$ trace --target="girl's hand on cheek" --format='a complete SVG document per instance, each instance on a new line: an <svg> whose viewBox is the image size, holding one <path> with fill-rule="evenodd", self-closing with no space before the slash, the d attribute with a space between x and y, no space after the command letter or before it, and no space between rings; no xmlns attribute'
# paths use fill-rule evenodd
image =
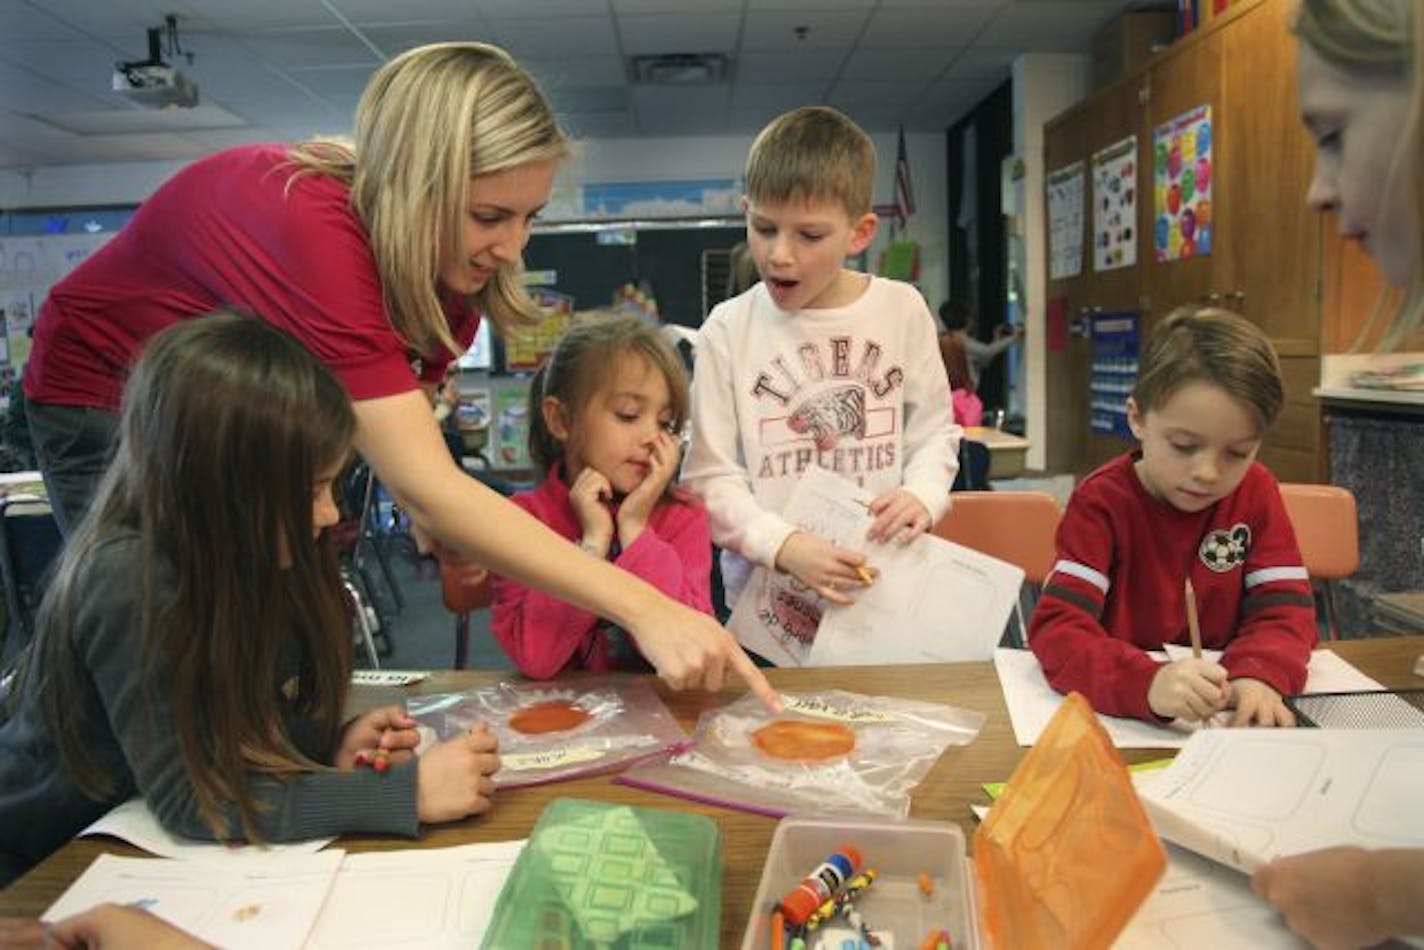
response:
<svg viewBox="0 0 1424 950"><path fill-rule="evenodd" d="M618 534L620 542L625 549L632 544L643 531L654 507L663 496L676 471L678 460L678 443L671 435L660 431L650 450L649 469L641 482L624 500L618 515Z"/></svg>
<svg viewBox="0 0 1424 950"><path fill-rule="evenodd" d="M590 545L601 548L605 553L612 541L614 527L613 520L608 508L608 503L612 498L612 488L607 478L592 468L585 467L570 486L570 501L581 526L583 547L587 550Z"/></svg>

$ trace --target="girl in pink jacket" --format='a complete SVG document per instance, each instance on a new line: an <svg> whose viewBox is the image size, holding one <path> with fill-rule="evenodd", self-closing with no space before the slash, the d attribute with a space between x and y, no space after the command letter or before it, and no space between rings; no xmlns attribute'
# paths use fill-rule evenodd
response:
<svg viewBox="0 0 1424 950"><path fill-rule="evenodd" d="M605 558L688 606L710 614L711 543L706 513L697 501L674 488L680 458L678 435L687 417L688 385L681 361L651 325L634 317L619 317L575 325L564 336L530 385L530 456L547 474L537 489L514 496L514 502L595 557ZM586 611L513 580L495 578L492 631L504 650L526 676L547 679L569 669L646 671L650 668L629 632Z"/></svg>

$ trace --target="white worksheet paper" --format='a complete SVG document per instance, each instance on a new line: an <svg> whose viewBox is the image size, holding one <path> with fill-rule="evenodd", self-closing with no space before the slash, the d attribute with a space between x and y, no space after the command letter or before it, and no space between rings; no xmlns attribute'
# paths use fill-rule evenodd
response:
<svg viewBox="0 0 1424 950"><path fill-rule="evenodd" d="M81 831L77 837L102 834L118 838L157 856L177 859L226 862L238 859L266 859L292 854L309 854L319 851L332 841L332 837L315 838L293 843L256 845L229 845L180 837L163 828L143 798L134 798L119 805Z"/></svg>
<svg viewBox="0 0 1424 950"><path fill-rule="evenodd" d="M727 625L749 649L780 665L843 665L982 660L990 656L1001 637L1023 582L1022 569L931 535L923 535L908 545L867 543L866 534L873 521L867 507L873 496L848 480L816 466L806 469L783 513L791 523L846 548L864 552L876 575L873 583L850 591L856 602L849 606L829 605L791 576L759 568L752 573Z"/></svg>
<svg viewBox="0 0 1424 950"><path fill-rule="evenodd" d="M1424 730L1311 729L1275 730L1205 729L1192 736L1173 762L1138 791L1161 837L1248 874L1274 858L1339 845L1369 848L1424 846L1424 809L1419 808L1419 790L1424 787Z"/></svg>
<svg viewBox="0 0 1424 950"><path fill-rule="evenodd" d="M101 854L42 916L51 923L106 902L138 906L213 945L225 948L262 950L301 947L312 930L344 856L340 849L316 854L287 854L279 860L230 862L201 865L188 861L129 857Z"/></svg>
<svg viewBox="0 0 1424 950"><path fill-rule="evenodd" d="M442 848L348 854L334 881L307 947L313 950L336 950L340 948L417 948L421 950L462 949L478 946L490 923L495 904L525 843L523 840Z"/></svg>
<svg viewBox="0 0 1424 950"><path fill-rule="evenodd" d="M1050 686L1036 657L1029 650L999 649L994 653L994 661L1019 746L1031 746L1046 727L1064 697ZM1116 748L1181 748L1201 725L1179 721L1162 726L1135 719L1110 716L1099 713L1098 717ZM1381 685L1328 649L1314 650L1308 666L1307 692L1382 689ZM1160 659L1176 659L1191 655L1190 647L1168 645L1164 653L1148 654ZM1203 656L1218 660L1220 651L1204 651Z"/></svg>

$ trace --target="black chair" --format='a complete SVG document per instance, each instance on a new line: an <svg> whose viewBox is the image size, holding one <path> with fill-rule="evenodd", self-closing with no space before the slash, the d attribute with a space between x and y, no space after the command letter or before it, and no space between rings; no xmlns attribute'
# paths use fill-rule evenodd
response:
<svg viewBox="0 0 1424 950"><path fill-rule="evenodd" d="M63 545L63 540L49 503L33 498L0 498L0 581L4 587L7 621L0 635L0 658L15 651L7 641L8 630L18 630L20 640L17 649L33 640L35 615L54 564Z"/></svg>
<svg viewBox="0 0 1424 950"><path fill-rule="evenodd" d="M991 459L988 447L980 442L966 438L961 440L959 450L959 468L950 491L975 491L990 490L989 474Z"/></svg>

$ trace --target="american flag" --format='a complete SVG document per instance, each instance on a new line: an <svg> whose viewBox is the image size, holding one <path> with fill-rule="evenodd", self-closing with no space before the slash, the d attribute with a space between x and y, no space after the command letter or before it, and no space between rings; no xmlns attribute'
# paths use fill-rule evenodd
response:
<svg viewBox="0 0 1424 950"><path fill-rule="evenodd" d="M894 201L896 208L896 217L902 225L915 211L915 207L910 170L903 127L899 127L895 168Z"/></svg>

